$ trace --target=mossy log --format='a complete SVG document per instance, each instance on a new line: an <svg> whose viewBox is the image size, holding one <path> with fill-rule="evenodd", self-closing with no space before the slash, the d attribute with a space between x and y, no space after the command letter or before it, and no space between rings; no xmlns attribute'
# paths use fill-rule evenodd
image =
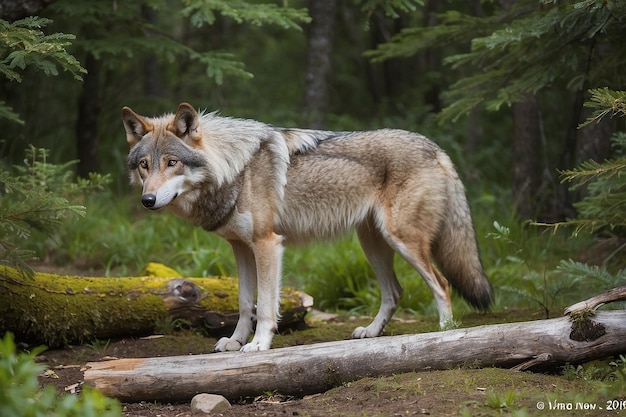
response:
<svg viewBox="0 0 626 417"><path fill-rule="evenodd" d="M151 334L169 320L183 319L192 326L200 326L211 332L225 333L234 325L238 317L237 279L226 277L198 278L180 278L149 276L113 278L69 276L36 272L33 276L8 267L0 266L0 335L8 331L14 333L18 341L34 344L44 344L51 347L80 343L101 339ZM281 326L293 325L302 321L311 304L310 297L292 288L284 288L281 297Z"/></svg>
<svg viewBox="0 0 626 417"><path fill-rule="evenodd" d="M184 401L201 392L219 394L231 399L259 395L264 392L276 390L282 394L299 396L324 391L335 386L364 377L387 376L397 373L452 368L461 366L484 367L503 367L518 370L554 368L569 363L577 363L624 353L626 349L626 311L595 311L595 305L585 304L585 311L568 309L568 316L548 320L490 325L422 334L339 341L275 349L252 353L231 352L170 357L121 359L87 364L84 379L106 395L125 401ZM626 294L626 287L620 292Z"/></svg>

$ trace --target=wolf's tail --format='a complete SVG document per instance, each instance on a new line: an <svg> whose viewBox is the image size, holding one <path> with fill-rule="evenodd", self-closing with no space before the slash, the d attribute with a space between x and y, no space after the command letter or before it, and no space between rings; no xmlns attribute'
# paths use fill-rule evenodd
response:
<svg viewBox="0 0 626 417"><path fill-rule="evenodd" d="M478 251L478 247L464 188L448 156L443 154L438 157L441 167L447 171L448 185L448 198L447 211L442 218L437 239L433 242L432 251L435 260L442 273L456 291L471 305L480 310L488 310L493 301L493 288L483 270Z"/></svg>

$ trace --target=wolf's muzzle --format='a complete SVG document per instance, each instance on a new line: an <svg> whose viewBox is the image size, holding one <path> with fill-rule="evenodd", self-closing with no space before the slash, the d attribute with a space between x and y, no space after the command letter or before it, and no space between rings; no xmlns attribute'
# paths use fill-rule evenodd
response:
<svg viewBox="0 0 626 417"><path fill-rule="evenodd" d="M152 208L155 206L156 202L156 195L152 194L147 194L143 195L141 200L144 207L148 208Z"/></svg>

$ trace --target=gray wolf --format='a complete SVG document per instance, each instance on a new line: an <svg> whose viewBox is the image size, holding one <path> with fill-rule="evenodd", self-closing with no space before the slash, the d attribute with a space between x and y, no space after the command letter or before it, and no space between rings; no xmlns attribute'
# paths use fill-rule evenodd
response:
<svg viewBox="0 0 626 417"><path fill-rule="evenodd" d="M216 351L253 351L269 349L277 327L283 246L321 239L333 239L354 229L367 258L378 279L381 291L381 306L372 323L354 330L353 339L379 336L396 310L402 290L393 270L394 253L398 253L421 275L434 295L442 328L452 320L449 283L473 306L483 310L488 309L493 299L492 287L482 268L464 188L448 156L435 144L423 136L405 131L388 129L362 132L338 132L277 127L256 121L221 117L214 113L199 113L189 104L182 102L175 113L157 117L142 117L126 106L121 113L129 146L128 165L132 183L143 186L141 203L151 211L164 208L227 240L232 247L239 275L239 320L232 336L220 339L215 346ZM257 295L256 330L251 341L255 311L255 291Z"/></svg>

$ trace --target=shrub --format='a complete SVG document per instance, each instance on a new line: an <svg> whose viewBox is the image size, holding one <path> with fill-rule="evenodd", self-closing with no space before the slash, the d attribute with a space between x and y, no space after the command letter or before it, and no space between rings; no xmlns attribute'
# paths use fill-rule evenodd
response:
<svg viewBox="0 0 626 417"><path fill-rule="evenodd" d="M4 417L37 417L41 416L54 417L116 417L121 416L121 407L118 401L103 396L99 391L85 387L80 395L68 394L59 397L53 386L49 385L40 390L37 377L46 367L35 363L34 357L44 349L39 348L29 353L16 353L16 347L12 336L9 332L0 342L0 415Z"/></svg>

